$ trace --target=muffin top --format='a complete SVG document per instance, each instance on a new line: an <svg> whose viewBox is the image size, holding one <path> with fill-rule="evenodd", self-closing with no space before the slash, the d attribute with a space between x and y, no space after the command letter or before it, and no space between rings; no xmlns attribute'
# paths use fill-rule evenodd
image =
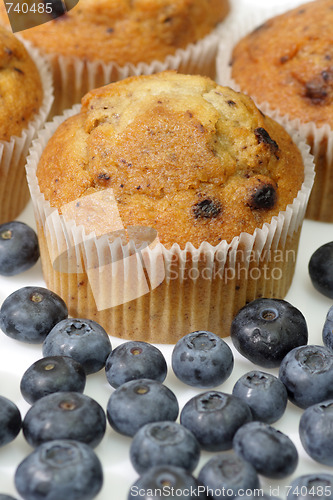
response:
<svg viewBox="0 0 333 500"><path fill-rule="evenodd" d="M67 204L84 196L111 188L118 203L117 207L124 226L144 226L156 229L161 242L169 249L176 242L183 249L187 241L198 247L205 240L216 246L222 240L230 241L243 231L252 232L283 210L296 197L304 176L304 167L300 152L282 126L260 112L249 97L217 84L207 77L185 75L167 71L155 75L132 77L91 91L82 100L81 112L69 118L60 125L45 148L37 168L37 173L40 189L52 206L61 210Z"/></svg>
<svg viewBox="0 0 333 500"><path fill-rule="evenodd" d="M232 76L243 91L251 95L259 102L267 101L273 109L278 109L283 114L289 114L290 118L299 118L303 123L313 121L318 126L328 123L333 129L333 0L316 0L296 8L284 14L271 19L266 22L240 41L234 49L232 57Z"/></svg>
<svg viewBox="0 0 333 500"><path fill-rule="evenodd" d="M24 46L13 34L3 27L0 27L0 58L1 62L0 81L0 140L8 141L11 136L17 136L21 135L22 130L26 128L36 112L38 112L42 102L43 96L42 84L38 70Z"/></svg>
<svg viewBox="0 0 333 500"><path fill-rule="evenodd" d="M172 54L179 48L184 48L190 43L196 42L211 32L218 23L224 19L229 9L228 0L80 0L76 6L63 16L34 28L22 31L22 36L27 39L47 53L82 58L89 61L100 60L104 62L116 62L120 65L131 63L136 64L142 61L148 63L154 60L164 60L167 55ZM3 5L1 15L3 21L7 18Z"/></svg>

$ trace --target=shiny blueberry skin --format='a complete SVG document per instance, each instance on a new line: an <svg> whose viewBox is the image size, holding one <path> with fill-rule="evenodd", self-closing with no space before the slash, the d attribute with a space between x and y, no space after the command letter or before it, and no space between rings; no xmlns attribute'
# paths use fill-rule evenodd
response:
<svg viewBox="0 0 333 500"><path fill-rule="evenodd" d="M290 488L288 488L287 500L291 500L295 499L302 500L315 500L323 498L329 500L333 500L333 475L326 473L319 473L315 474L313 473L300 476L294 479L290 484Z"/></svg>
<svg viewBox="0 0 333 500"><path fill-rule="evenodd" d="M127 500L132 500L139 497L142 500L159 500L165 498L176 498L180 500L188 500L193 496L189 496L189 492L194 491L198 500L205 500L208 498L204 490L203 486L199 484L198 480L192 476L190 472L178 467L167 465L158 465L151 468L141 476L131 487L128 495Z"/></svg>
<svg viewBox="0 0 333 500"><path fill-rule="evenodd" d="M112 393L107 404L107 416L109 423L113 429L120 433L128 436L132 436L144 425L151 422L163 421L167 420L174 421L177 419L179 408L177 398L171 390L160 382L149 379L140 379L131 381L122 385Z"/></svg>
<svg viewBox="0 0 333 500"><path fill-rule="evenodd" d="M20 388L22 395L27 402L32 404L42 397L55 392L63 391L68 392L73 391L83 393L86 382L86 374L81 364L70 357L64 356L50 356L38 360L29 367L22 376L20 384Z"/></svg>
<svg viewBox="0 0 333 500"><path fill-rule="evenodd" d="M53 327L60 321L68 317L68 310L66 304L58 295L47 289L42 287L27 286L19 289L8 296L3 303L0 310L0 327L7 336L20 341L33 344L42 343Z"/></svg>
<svg viewBox="0 0 333 500"><path fill-rule="evenodd" d="M304 411L301 417L299 425L299 433L302 444L305 450L311 458L324 465L333 466L333 399L328 400L311 406Z"/></svg>
<svg viewBox="0 0 333 500"><path fill-rule="evenodd" d="M333 298L333 242L329 242L319 247L312 255L309 261L308 269L311 281L315 289L324 295L330 298Z"/></svg>
<svg viewBox="0 0 333 500"><path fill-rule="evenodd" d="M322 333L322 337L324 345L332 352L333 352L333 306L331 306L326 316L326 317Z"/></svg>
<svg viewBox="0 0 333 500"><path fill-rule="evenodd" d="M295 446L288 436L267 424L262 422L255 421L246 424L239 429L236 433L233 440L233 447L236 453L251 464L260 475L276 479L283 478L293 473L297 466L298 462L298 454Z"/></svg>
<svg viewBox="0 0 333 500"><path fill-rule="evenodd" d="M288 397L287 391L283 383L274 375L257 370L253 370L240 377L234 386L232 394L240 398L247 403L252 412L253 420L258 420L270 424L278 420L284 413L287 405Z"/></svg>
<svg viewBox="0 0 333 500"><path fill-rule="evenodd" d="M176 344L172 353L172 367L175 374L182 382L191 386L203 388L211 388L223 383L230 375L233 369L234 361L232 351L226 342L212 332L206 331L197 331L189 334L180 339Z"/></svg>
<svg viewBox="0 0 333 500"><path fill-rule="evenodd" d="M183 468L191 472L194 470L198 463L200 455L200 446L195 437L190 431L180 424L168 420L163 422L155 422L147 424L140 428L134 436L130 448L130 459L133 466L138 473L142 474L155 465L171 465Z"/></svg>
<svg viewBox="0 0 333 500"><path fill-rule="evenodd" d="M70 356L82 365L87 375L97 372L105 367L105 363L107 358L111 352L112 348L109 336L101 325L92 320L87 319L67 318L57 324L50 332L43 344L43 356Z"/></svg>
<svg viewBox="0 0 333 500"><path fill-rule="evenodd" d="M308 331L306 321L302 313L296 308L286 301L278 299L259 298L249 303L240 310L234 319L231 326L231 338L236 349L245 357L257 365L268 368L278 367L286 354L292 349L298 346L307 344L308 338Z"/></svg>
<svg viewBox="0 0 333 500"><path fill-rule="evenodd" d="M107 358L105 365L105 371L107 380L112 387L117 388L124 383L133 380L144 378L152 379L161 382L165 380L167 373L167 365L164 357L161 351L153 345L146 342L138 341L128 341L116 347Z"/></svg>
<svg viewBox="0 0 333 500"><path fill-rule="evenodd" d="M13 221L0 225L0 275L7 276L12 276L25 271L32 267L38 260L40 255L37 236L34 230L23 222L14 221Z"/></svg>
<svg viewBox="0 0 333 500"><path fill-rule="evenodd" d="M26 414L23 420L23 432L24 436L30 445L35 447L47 441L57 439L65 439L76 440L87 444L95 448L100 442L104 435L106 427L106 417L103 408L93 399L85 395L75 392L59 392L45 396L34 403Z"/></svg>
<svg viewBox="0 0 333 500"><path fill-rule="evenodd" d="M282 361L279 371L279 378L286 387L289 400L299 407L304 409L312 405L333 397L333 353L324 347L315 345L309 345L296 348L289 352Z"/></svg>
<svg viewBox="0 0 333 500"><path fill-rule="evenodd" d="M22 422L21 414L19 410L15 404L10 400L0 395L0 447L1 447L9 443L15 439L21 430Z"/></svg>
<svg viewBox="0 0 333 500"><path fill-rule="evenodd" d="M101 463L94 451L86 444L70 440L54 440L40 445L19 464L15 474L15 486L24 500L58 500L62 499L71 500L92 500L102 488L103 482L103 473Z"/></svg>
<svg viewBox="0 0 333 500"><path fill-rule="evenodd" d="M217 391L212 390L195 396L188 401L183 408L180 415L180 423L186 427L194 434L202 448L209 451L221 451L231 449L234 435L239 427L252 420L251 410L245 402L234 396Z"/></svg>
<svg viewBox="0 0 333 500"><path fill-rule="evenodd" d="M238 456L232 451L224 453L219 453L215 455L203 466L199 472L198 477L199 482L203 484L207 490L213 492L213 500L219 500L224 497L229 498L234 498L244 491L257 489L260 485L257 473L253 466ZM221 495L221 490L225 494ZM243 498L248 498L244 496Z"/></svg>

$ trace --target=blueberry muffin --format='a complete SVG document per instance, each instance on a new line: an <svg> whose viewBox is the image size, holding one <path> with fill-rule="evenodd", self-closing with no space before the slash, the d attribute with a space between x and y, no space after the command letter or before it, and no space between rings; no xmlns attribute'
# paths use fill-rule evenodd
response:
<svg viewBox="0 0 333 500"><path fill-rule="evenodd" d="M38 70L35 64L22 43L10 32L6 29L0 26L0 48L1 68L0 79L1 89L0 112L0 140L7 141L13 136L19 136L30 121L39 110L43 99L43 92L41 80Z"/></svg>
<svg viewBox="0 0 333 500"><path fill-rule="evenodd" d="M31 142L29 127L33 129L40 116L44 98L44 94L42 79L38 68L35 62L23 44L6 28L0 27L0 55L1 61L0 84L1 91L0 108L0 139L1 143L0 158L0 223L6 222L16 217L25 206L29 197L29 192L25 178L25 171L24 167L25 159L24 154L27 150Z"/></svg>
<svg viewBox="0 0 333 500"><path fill-rule="evenodd" d="M231 59L232 69L232 77L242 90L252 96L258 104L265 102L273 109L288 116L290 120L299 120L295 127L301 127L305 134L315 156L316 178L307 213L308 217L328 222L333 222L333 212L331 208L331 200L333 193L332 131L333 127L333 51L332 36L333 14L333 0L317 0L302 5L281 15L273 17L255 29L237 43L233 50Z"/></svg>
<svg viewBox="0 0 333 500"><path fill-rule="evenodd" d="M111 334L127 338L146 339L156 342L173 342L189 330L208 329L226 336L233 313L251 297L262 293L284 295L290 285L295 262L273 261L271 252L279 251L283 257L289 249L296 253L302 209L291 209L293 213L286 226L282 215L298 196L305 178L303 157L299 149L282 126L260 112L249 97L217 84L207 77L183 75L175 72L165 72L154 75L134 77L91 91L83 98L81 108L57 127L56 123L38 162L32 162L28 170L39 230L44 275L48 286L62 295L73 315L88 315L103 324ZM147 248L143 259L145 275L151 281L159 272L160 282L145 291L136 283L137 297L122 302L124 295L112 308L102 299L117 296L112 280L111 257L106 257L110 245L110 236L123 228L128 238L133 228L153 228L159 241ZM73 237L74 253L65 252L73 226L64 240L60 234L66 217L95 238L97 246L107 244L97 252L83 241L78 251L78 237ZM133 256L133 252L115 260L124 267L116 289L125 295L123 280L134 280L142 261L125 262ZM235 261L247 272L255 266L261 276L253 279L235 272ZM264 275L262 266L279 268L281 272L278 280ZM51 219L59 253L53 258L49 231ZM61 253L67 255L66 272L56 269L54 263ZM79 260L69 269L68 263L76 254L85 263L78 273ZM87 271L86 265L91 270L104 270L97 275ZM110 196L114 204L110 213ZM248 257L253 250L254 261ZM44 200L39 203L41 192ZM60 227L55 221L58 215Z"/></svg>
<svg viewBox="0 0 333 500"><path fill-rule="evenodd" d="M216 27L226 16L229 10L229 0L148 0L80 0L75 7L62 16L36 27L21 32L23 37L41 50L52 62L57 91L55 105L59 102L56 111L69 107L80 99L90 89L132 74L151 73L163 63L164 69L186 70L199 73L215 72L215 58L217 46L216 36L204 42L214 31ZM2 6L2 20L6 20L6 14ZM182 51L176 58L172 57L178 50ZM195 49L192 45L198 43L202 44Z"/></svg>

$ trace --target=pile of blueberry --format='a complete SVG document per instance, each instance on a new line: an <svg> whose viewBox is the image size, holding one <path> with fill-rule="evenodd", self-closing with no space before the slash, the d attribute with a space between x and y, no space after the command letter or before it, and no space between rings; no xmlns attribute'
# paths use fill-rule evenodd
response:
<svg viewBox="0 0 333 500"><path fill-rule="evenodd" d="M305 450L315 461L333 467L333 305L328 313L323 330L323 346L309 345L306 320L300 311L284 300L262 298L249 303L239 311L232 324L231 339L235 348L245 357L262 368L280 368L278 377L257 368L239 377L230 395L216 389L231 376L234 365L234 356L228 344L212 332L198 331L187 334L177 342L172 351L171 364L175 376L185 384L203 390L180 408L176 395L164 384L167 374L167 363L161 351L149 343L137 341L127 341L112 349L109 336L101 326L92 320L68 317L67 306L61 298L46 288L26 286L14 292L5 299L0 309L0 329L8 336L19 341L42 345L43 357L31 365L22 376L20 386L22 396L31 406L23 419L15 403L0 396L0 447L16 439L20 431L34 450L18 465L15 475L16 489L24 500L89 500L95 498L103 484L103 468L94 448L102 441L108 424L117 432L131 438L130 460L139 477L129 491L128 500L138 496L144 500L171 497L170 491L177 491L177 498L188 500L191 490L195 498L205 499L236 498L257 498L255 492L260 486L260 476L276 479L285 478L294 472L298 463L298 453L291 439L272 425L284 414L288 400L304 410L299 423L299 436ZM311 474L294 479L288 499L333 498L333 474ZM105 409L94 399L84 394L87 376L105 370L106 379L113 389ZM9 247L0 243L0 275L9 266L6 251L13 252L16 243ZM320 260L316 254L310 261L310 274L313 281L322 276L318 269ZM215 452L194 477L193 472L198 465L201 450ZM15 234L15 226L9 225L0 226L0 240L9 241L8 231ZM152 491L166 491L165 495L153 496ZM34 251L35 258L28 257L31 266L39 252ZM0 495L0 499L14 500L7 495ZM30 268L20 261L20 270ZM327 288L333 293L332 280ZM261 498L276 498L266 494Z"/></svg>

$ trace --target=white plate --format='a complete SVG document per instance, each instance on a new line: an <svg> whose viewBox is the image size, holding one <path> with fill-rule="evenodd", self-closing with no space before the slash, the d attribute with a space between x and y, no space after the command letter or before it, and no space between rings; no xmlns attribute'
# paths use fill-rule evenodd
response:
<svg viewBox="0 0 333 500"><path fill-rule="evenodd" d="M322 344L322 329L327 312L333 301L321 295L313 288L308 275L308 262L311 255L320 245L333 240L333 225L309 221L305 221L302 230L295 276L290 291L285 299L301 310L307 320L309 332L309 344ZM110 500L112 494L113 499L126 500L131 485L138 477L129 460L129 450L131 439L118 434L108 426L106 434L102 442L95 450L102 462L104 470L104 485L96 500ZM0 395L7 397L16 403L24 416L29 407L20 394L19 385L22 374L33 362L42 357L41 347L17 342L0 333L1 344L0 353ZM301 474L326 471L333 474L333 469L316 463L305 453L299 440L298 425L302 411L289 402L284 416L274 426L291 437L299 452L299 464L293 475L283 480L276 481L260 478L263 489L285 499L287 488L293 479ZM0 493L10 494L19 499L14 484L14 474L18 463L33 450L26 442L21 433L13 442L0 449ZM32 285L45 286L39 261L32 269L18 276L8 278L0 277L0 304L12 292L21 287ZM186 386L177 380L170 367L170 358L173 345L158 345L167 359L169 370L165 383L178 397L180 408L193 396L201 391ZM104 370L88 377L85 393L95 399L105 408L113 389L107 383ZM216 389L231 393L234 384L241 375L254 368L253 364L241 357L233 347L230 339L226 339L233 351L235 358L235 367L229 379ZM284 3L288 9L291 5L303 3L298 0L291 1L237 0L233 3L239 7L242 14L249 8L269 7ZM35 227L31 203L18 219ZM202 452L199 464L194 474L198 472L202 466L213 455L208 452ZM112 347L119 345L122 341L111 336ZM279 370L265 370L277 375Z"/></svg>
<svg viewBox="0 0 333 500"><path fill-rule="evenodd" d="M333 240L333 224L304 221L301 237L294 280L286 299L301 311L307 319L309 334L309 344L322 344L321 332L327 312L333 301L319 294L312 286L307 269L309 258L320 245ZM118 500L126 500L131 485L138 477L129 460L129 449L131 438L120 436L108 426L106 434L102 442L95 450L102 462L104 469L104 485L96 500L110 500L110 494ZM25 370L35 361L42 357L41 346L20 343L1 333L0 364L0 394L17 403L23 417L30 406L22 398L19 388L20 379ZM278 489L281 499L285 497L286 488L295 477L305 473L325 471L333 473L333 469L320 465L307 456L301 445L298 434L298 424L302 411L289 402L284 416L274 426L291 437L299 452L299 464L294 474L284 480L270 480L260 477L262 486L268 492L272 489ZM18 464L32 449L24 440L22 432L13 442L0 449L0 493L12 494L18 498L13 481L14 473ZM8 278L0 277L0 304L13 291L23 286L33 285L44 286L39 261L32 269L18 276ZM176 395L179 401L180 408L194 395L202 391L191 388L177 380L170 367L172 345L158 345L166 357L169 369L165 383ZM107 383L104 370L88 377L85 393L95 399L105 408L113 389ZM254 365L238 354L233 347L230 339L226 339L233 351L235 358L235 367L229 379L216 389L229 393L239 377L248 371L254 369ZM31 203L19 218L34 227L32 208ZM195 474L213 454L208 452L203 452ZM112 347L116 346L124 341L111 337ZM277 375L278 369L269 370L265 370Z"/></svg>

